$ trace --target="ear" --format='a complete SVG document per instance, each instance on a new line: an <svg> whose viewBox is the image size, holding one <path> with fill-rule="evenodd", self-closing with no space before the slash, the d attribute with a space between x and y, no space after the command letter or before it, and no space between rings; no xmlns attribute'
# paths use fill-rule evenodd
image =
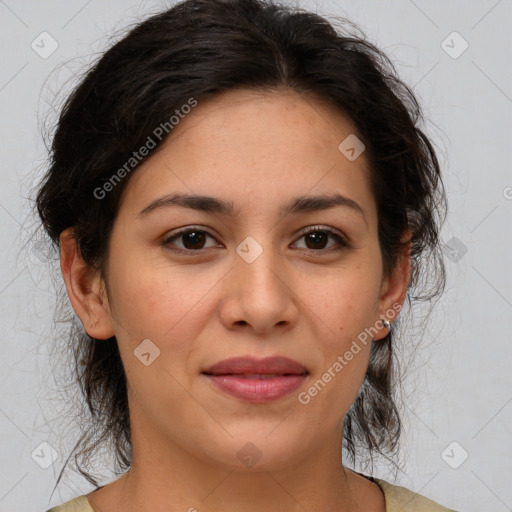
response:
<svg viewBox="0 0 512 512"><path fill-rule="evenodd" d="M88 335L96 339L107 339L115 335L104 282L100 275L100 272L90 267L83 259L77 246L73 228L68 228L60 234L60 264L68 295L74 310L80 319Z"/></svg>
<svg viewBox="0 0 512 512"><path fill-rule="evenodd" d="M379 301L378 315L375 319L374 325L382 325L380 321L387 319L391 324L395 320L403 306L405 300L410 279L411 269L410 253L411 249L411 241L412 233L408 228L401 238L401 242L405 244L403 249L390 276L384 279L381 288L381 295ZM373 338L375 341L383 338L387 335L389 331L384 325Z"/></svg>

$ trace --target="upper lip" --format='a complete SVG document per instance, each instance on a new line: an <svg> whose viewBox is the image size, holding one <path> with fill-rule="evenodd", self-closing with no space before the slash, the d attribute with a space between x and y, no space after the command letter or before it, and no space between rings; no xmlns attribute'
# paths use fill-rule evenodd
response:
<svg viewBox="0 0 512 512"><path fill-rule="evenodd" d="M286 357L277 356L259 359L252 357L235 357L221 361L206 369L202 373L213 375L244 374L271 374L294 375L306 375L309 373L306 368L296 361Z"/></svg>

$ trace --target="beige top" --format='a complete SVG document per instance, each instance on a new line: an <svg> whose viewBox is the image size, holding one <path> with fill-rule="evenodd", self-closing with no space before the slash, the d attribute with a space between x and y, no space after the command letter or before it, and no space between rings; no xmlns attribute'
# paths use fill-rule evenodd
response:
<svg viewBox="0 0 512 512"><path fill-rule="evenodd" d="M386 512L457 512L444 507L425 497L403 487L394 485L377 478L372 479L380 486L384 493L386 506ZM54 507L45 512L94 512L87 499L86 495L82 495L67 502L59 506Z"/></svg>

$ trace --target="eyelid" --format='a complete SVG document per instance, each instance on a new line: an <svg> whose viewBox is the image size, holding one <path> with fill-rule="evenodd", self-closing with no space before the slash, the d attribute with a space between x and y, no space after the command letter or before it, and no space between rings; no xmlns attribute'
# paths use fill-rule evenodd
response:
<svg viewBox="0 0 512 512"><path fill-rule="evenodd" d="M338 239L338 247L336 247L325 249L304 249L311 252L320 254L323 253L329 253L335 251L339 251L343 249L351 248L351 244L345 234L334 228L327 226L318 225L314 225L305 228L298 232L296 236L296 241L308 234L315 232L326 232L333 237Z"/></svg>
<svg viewBox="0 0 512 512"><path fill-rule="evenodd" d="M350 247L350 244L346 236L341 232L331 227L319 225L314 225L301 229L294 237L296 243L301 237L314 232L326 232L332 236L339 239L338 244L345 248ZM185 233L196 231L202 232L214 239L217 239L216 235L212 234L209 230L202 226L196 225L189 225L181 228L169 235L164 237L162 244L167 245L174 239ZM189 254L200 253L206 249L193 250L174 247L173 251ZM328 249L305 249L305 250L317 253L326 253L340 249L335 247Z"/></svg>
<svg viewBox="0 0 512 512"><path fill-rule="evenodd" d="M341 232L334 228L328 226L320 225L312 225L314 226L309 226L299 231L296 236L299 237L309 233L319 231L323 231L331 233L337 235L341 238L348 243L347 237Z"/></svg>
<svg viewBox="0 0 512 512"><path fill-rule="evenodd" d="M195 225L186 226L181 228L177 228L177 231L173 231L172 234L168 234L164 236L162 243L165 245L169 243L172 240L179 237L181 235L189 232L198 231L203 232L212 238L216 239L216 235L215 235L203 226ZM199 252L200 250L195 251L187 250L181 250L188 252Z"/></svg>

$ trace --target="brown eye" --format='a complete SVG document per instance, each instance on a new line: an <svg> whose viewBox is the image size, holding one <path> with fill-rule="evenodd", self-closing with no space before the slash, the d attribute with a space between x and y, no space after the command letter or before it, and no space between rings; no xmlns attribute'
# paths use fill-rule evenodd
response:
<svg viewBox="0 0 512 512"><path fill-rule="evenodd" d="M319 231L308 233L305 237L305 241L310 241L311 243L309 246L307 243L309 249L317 250L325 248L328 243L329 238L329 234Z"/></svg>
<svg viewBox="0 0 512 512"><path fill-rule="evenodd" d="M350 246L345 239L338 233L330 229L317 227L314 227L306 232L302 233L299 239L304 239L306 242L306 249L313 251L319 251L328 252L331 250L336 250L336 245L333 247L327 247L330 239L334 239L337 243L339 251L341 245L341 248L347 248Z"/></svg>
<svg viewBox="0 0 512 512"><path fill-rule="evenodd" d="M171 246L175 246L178 252L194 252L199 251L205 248L204 246L208 237L214 239L207 231L196 228L187 228L176 233L164 240L163 245L167 247ZM180 241L182 245L176 245L174 241Z"/></svg>
<svg viewBox="0 0 512 512"><path fill-rule="evenodd" d="M198 231L191 231L184 234L180 235L184 245L186 249L201 249L205 242L206 237L204 232Z"/></svg>

